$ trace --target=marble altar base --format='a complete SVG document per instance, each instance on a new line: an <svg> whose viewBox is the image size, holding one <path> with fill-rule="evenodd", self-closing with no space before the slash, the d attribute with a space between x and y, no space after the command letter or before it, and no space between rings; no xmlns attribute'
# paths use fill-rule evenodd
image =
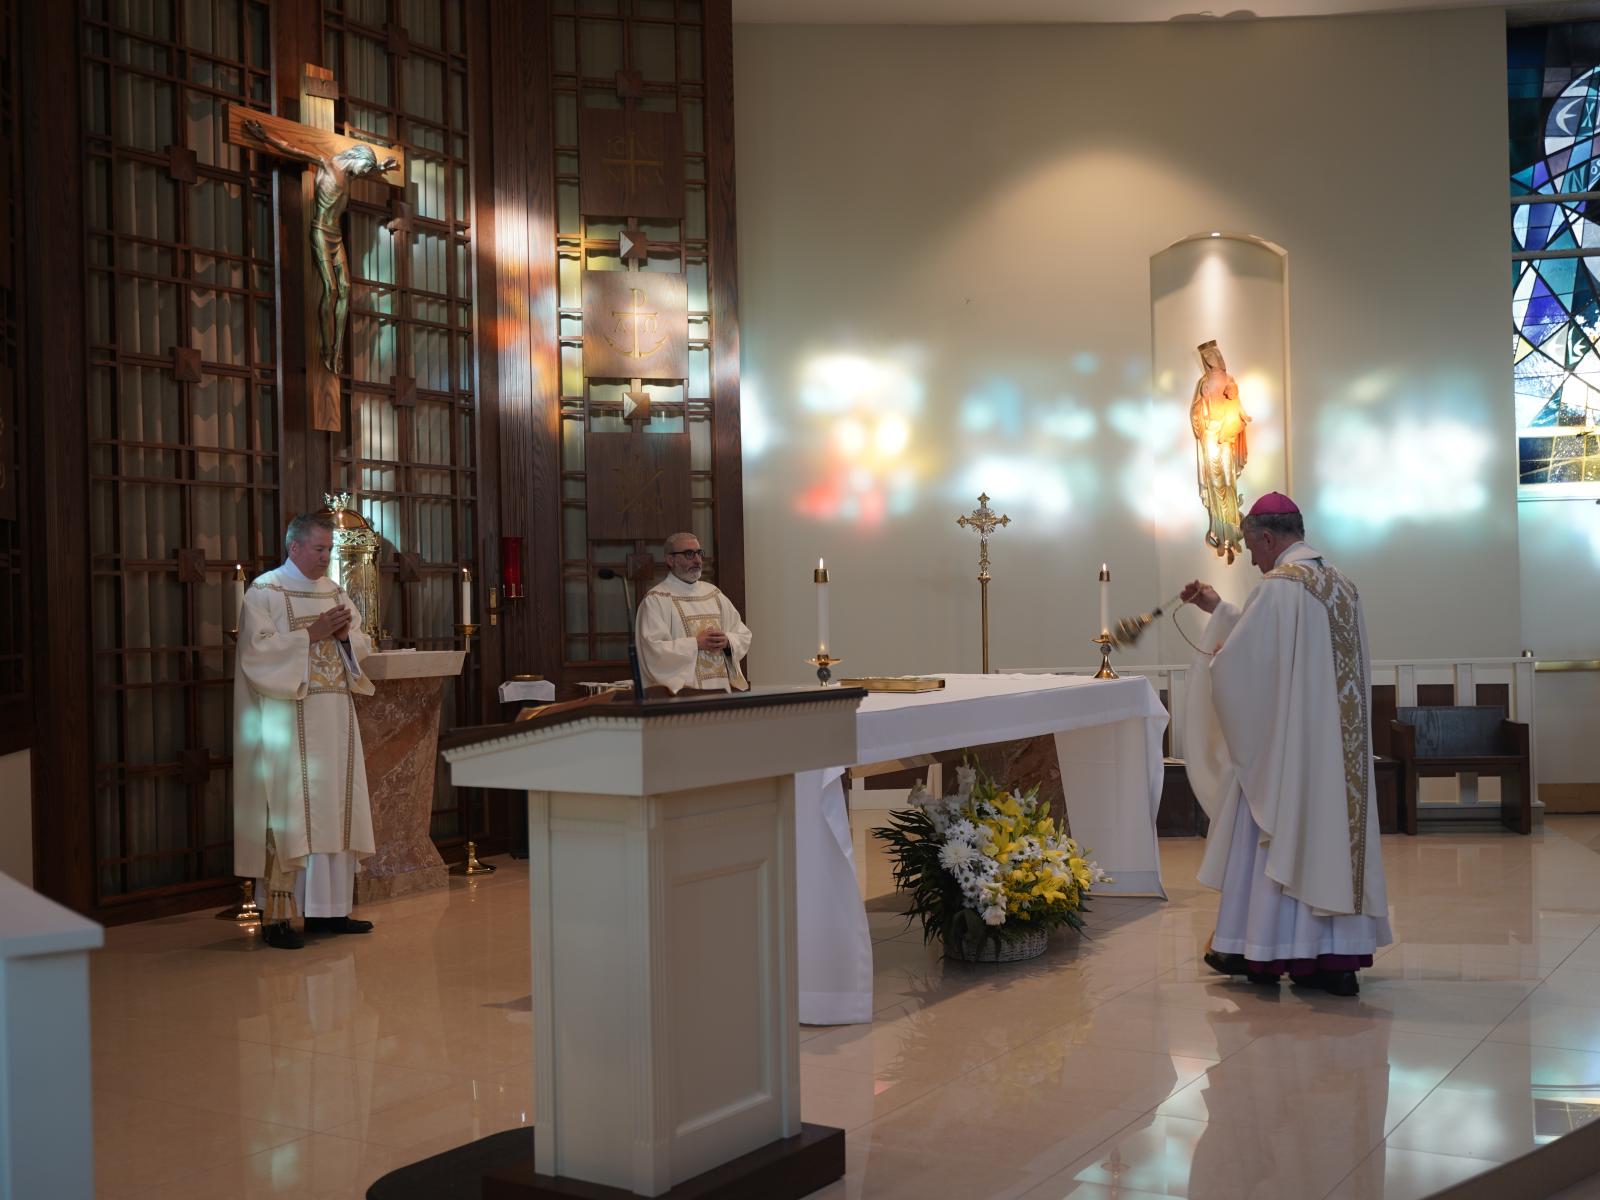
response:
<svg viewBox="0 0 1600 1200"><path fill-rule="evenodd" d="M355 902L359 904L448 886L448 870L430 836L438 740L444 685L460 668L461 652L419 652L408 655L373 655L364 665L376 684L375 695L356 698L356 712L362 740L377 852L363 861L355 880ZM434 657L452 660L434 664Z"/></svg>

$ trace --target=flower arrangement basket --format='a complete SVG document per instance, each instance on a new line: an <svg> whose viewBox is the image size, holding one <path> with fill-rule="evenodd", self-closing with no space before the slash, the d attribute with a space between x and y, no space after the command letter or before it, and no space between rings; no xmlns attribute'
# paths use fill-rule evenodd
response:
<svg viewBox="0 0 1600 1200"><path fill-rule="evenodd" d="M1075 841L1059 830L1038 799L1037 786L1021 794L1002 788L974 767L957 768L957 790L937 799L918 786L910 798L911 808L889 814L889 825L873 832L888 845L897 888L909 895L908 921L921 918L925 942L940 939L948 957L969 961L1017 961L1042 954L1050 932L1063 926L1082 931L1087 896L1106 877Z"/></svg>

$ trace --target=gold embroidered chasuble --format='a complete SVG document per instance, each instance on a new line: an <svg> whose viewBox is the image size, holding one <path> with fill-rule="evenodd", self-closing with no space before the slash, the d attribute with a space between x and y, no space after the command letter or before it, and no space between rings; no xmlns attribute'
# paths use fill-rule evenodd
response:
<svg viewBox="0 0 1600 1200"><path fill-rule="evenodd" d="M754 638L731 601L712 584L702 581L687 583L670 574L643 597L638 611L637 634L641 671L645 686L665 686L674 693L686 687L708 690L747 690L749 685L740 666ZM728 634L730 653L703 651L696 642L700 632L712 628Z"/></svg>
<svg viewBox="0 0 1600 1200"><path fill-rule="evenodd" d="M1359 596L1353 584L1303 541L1288 548L1242 606L1220 605L1203 634L1197 665L1185 703L1185 757L1190 780L1220 835L1210 837L1199 877L1208 886L1221 887L1237 802L1247 803L1267 851L1267 873L1287 894L1323 914L1387 915L1372 768L1368 643Z"/></svg>
<svg viewBox="0 0 1600 1200"><path fill-rule="evenodd" d="M311 582L288 564L257 578L248 590L240 615L235 676L234 799L235 874L269 880L268 919L288 919L282 908L293 871L303 869L308 854L350 851L359 858L372 854L375 847L364 762L353 696L373 694L374 686L358 666L373 650L370 641L361 633L358 613L349 628L348 653L332 638L312 643L307 628L323 613L339 605L355 609L347 594L327 577Z"/></svg>

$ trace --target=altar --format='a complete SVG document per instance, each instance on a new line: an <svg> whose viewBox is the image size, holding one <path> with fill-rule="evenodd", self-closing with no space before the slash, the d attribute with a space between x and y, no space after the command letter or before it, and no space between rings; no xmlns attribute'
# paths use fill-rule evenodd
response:
<svg viewBox="0 0 1600 1200"><path fill-rule="evenodd" d="M1155 824L1162 786L1162 739L1168 716L1150 682L1139 675L1100 681L1082 675L946 675L944 689L923 693L871 694L856 712L858 762L796 775L800 1022L806 1024L867 1023L872 1019L872 948L865 910L857 885L845 791L847 767L1043 735L1054 735L1071 834L1113 879L1095 889L1098 895L1164 897Z"/></svg>

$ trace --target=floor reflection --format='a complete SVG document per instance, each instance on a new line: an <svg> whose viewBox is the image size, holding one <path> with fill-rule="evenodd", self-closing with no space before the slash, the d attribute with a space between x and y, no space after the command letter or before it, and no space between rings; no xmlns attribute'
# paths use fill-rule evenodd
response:
<svg viewBox="0 0 1600 1200"><path fill-rule="evenodd" d="M1058 936L1042 959L1004 966L945 963L884 899L868 906L875 947L875 1019L871 1025L801 1030L803 1118L847 1129L848 1174L821 1197L1128 1199L1156 1196L1393 1200L1425 1196L1589 1123L1600 1104L1600 818L1554 817L1533 837L1481 832L1383 840L1397 945L1382 951L1354 1001L1221 979L1197 961L1215 916L1216 896L1193 884L1201 844L1171 839L1161 846L1171 901L1099 900L1088 937ZM206 914L111 929L92 967L97 1178L101 1198L360 1197L369 1181L401 1164L533 1119L526 864L502 860L496 875L364 909L379 925L371 937L323 940L295 954L265 949ZM888 886L877 843L859 839L860 877L875 896Z"/></svg>

